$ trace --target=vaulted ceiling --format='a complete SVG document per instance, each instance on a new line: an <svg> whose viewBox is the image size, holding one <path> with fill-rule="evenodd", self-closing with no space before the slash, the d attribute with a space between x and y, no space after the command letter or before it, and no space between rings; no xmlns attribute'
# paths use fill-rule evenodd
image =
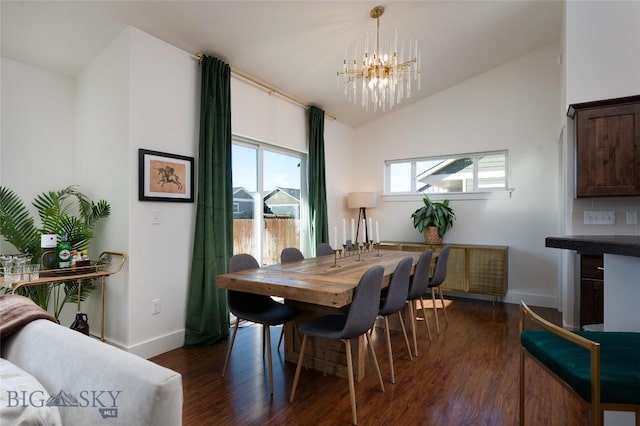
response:
<svg viewBox="0 0 640 426"><path fill-rule="evenodd" d="M69 76L76 76L126 26L131 25L190 53L202 52L218 57L232 66L306 102L316 104L345 124L354 127L379 117L383 112L364 111L360 106L349 102L338 87L336 73L343 59L345 46L365 32L375 28L375 21L368 15L371 9L381 3L386 10L380 21L381 31L398 30L399 34L418 39L422 70L421 91L412 90L412 96L394 107L393 111L560 39L563 9L563 1L480 1L149 1L4 1L0 3L2 56Z"/></svg>

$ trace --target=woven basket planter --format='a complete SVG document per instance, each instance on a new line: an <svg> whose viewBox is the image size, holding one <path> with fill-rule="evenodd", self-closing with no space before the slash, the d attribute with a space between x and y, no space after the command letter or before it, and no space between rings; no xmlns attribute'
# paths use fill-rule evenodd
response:
<svg viewBox="0 0 640 426"><path fill-rule="evenodd" d="M427 244L434 245L441 245L442 243L442 238L439 236L437 227L433 226L428 226L424 231L424 235L425 241Z"/></svg>

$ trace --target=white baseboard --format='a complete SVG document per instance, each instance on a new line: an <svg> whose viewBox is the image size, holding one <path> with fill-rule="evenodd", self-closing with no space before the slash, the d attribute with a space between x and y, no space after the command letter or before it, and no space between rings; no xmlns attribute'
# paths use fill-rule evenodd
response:
<svg viewBox="0 0 640 426"><path fill-rule="evenodd" d="M498 297L496 300L504 303L519 304L521 300L531 306L545 307L549 308L558 309L557 303L557 297L553 296L546 296L535 294L524 293L519 291L509 290L505 297ZM444 290L443 294L450 294L453 296L479 300L493 301L493 296L470 293L458 292L451 292Z"/></svg>
<svg viewBox="0 0 640 426"><path fill-rule="evenodd" d="M516 291L509 291L503 301L507 303L511 303L518 304L523 301L528 305L533 306L551 308L560 310L560 307L558 305L558 300L556 296L548 296L536 294L532 294Z"/></svg>
<svg viewBox="0 0 640 426"><path fill-rule="evenodd" d="M184 329L160 336L128 347L121 348L127 351L147 359L155 356L183 346L185 331Z"/></svg>

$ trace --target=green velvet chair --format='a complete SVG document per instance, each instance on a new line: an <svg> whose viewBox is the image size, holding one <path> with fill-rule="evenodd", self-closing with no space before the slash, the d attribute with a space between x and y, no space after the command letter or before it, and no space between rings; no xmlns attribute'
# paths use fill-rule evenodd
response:
<svg viewBox="0 0 640 426"><path fill-rule="evenodd" d="M635 425L640 426L640 333L622 332L569 331L553 324L534 313L525 303L521 301L520 336L521 351L520 362L520 425L524 425L525 413L525 357L529 357L543 367L544 370L582 400L589 407L592 426L602 426L604 411L635 411ZM536 329L525 329L528 324L534 324Z"/></svg>

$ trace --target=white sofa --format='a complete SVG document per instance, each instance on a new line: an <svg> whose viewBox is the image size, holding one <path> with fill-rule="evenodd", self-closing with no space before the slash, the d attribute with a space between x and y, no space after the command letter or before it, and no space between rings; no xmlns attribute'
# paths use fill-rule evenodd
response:
<svg viewBox="0 0 640 426"><path fill-rule="evenodd" d="M54 410L43 423L54 425L58 410L61 423L66 426L83 425L137 425L169 426L182 425L182 376L174 371L45 319L39 319L30 322L17 332L3 339L0 345L2 373L8 375L12 364L38 380L46 392L8 392L4 390L0 414L13 415L10 411L22 407L38 415L45 414L44 410ZM53 397L54 407L42 407L49 396ZM37 421L18 420L18 424L38 424ZM11 380L3 380L3 387L11 386Z"/></svg>

